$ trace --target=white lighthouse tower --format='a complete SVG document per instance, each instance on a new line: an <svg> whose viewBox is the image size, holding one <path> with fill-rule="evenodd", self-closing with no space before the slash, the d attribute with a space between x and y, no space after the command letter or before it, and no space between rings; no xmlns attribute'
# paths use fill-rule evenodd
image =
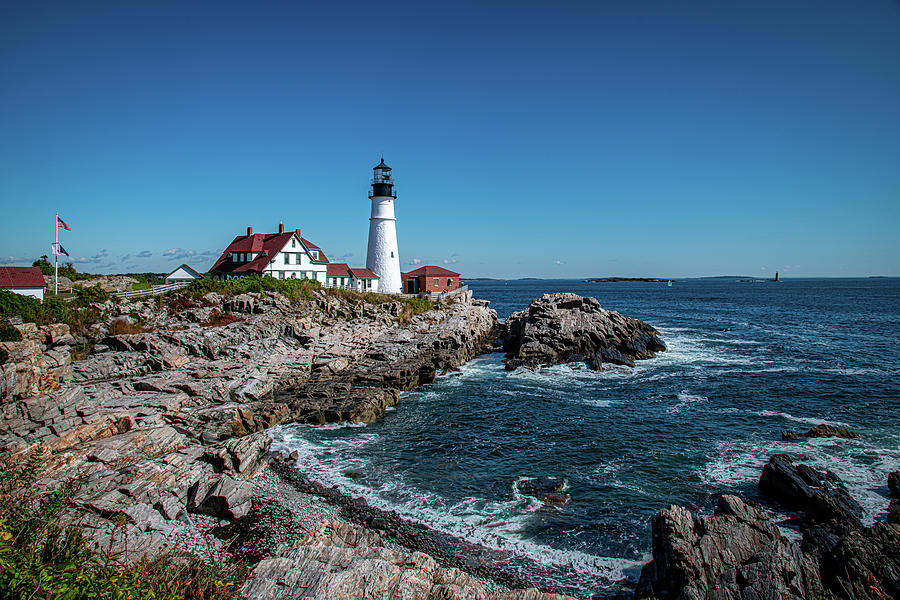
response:
<svg viewBox="0 0 900 600"><path fill-rule="evenodd" d="M380 293L397 294L402 293L402 286L394 209L394 201L396 197L391 176L391 168L387 166L382 158L380 164L374 167L374 176L372 182L372 189L369 193L369 197L372 201L366 267L379 276L378 289Z"/></svg>

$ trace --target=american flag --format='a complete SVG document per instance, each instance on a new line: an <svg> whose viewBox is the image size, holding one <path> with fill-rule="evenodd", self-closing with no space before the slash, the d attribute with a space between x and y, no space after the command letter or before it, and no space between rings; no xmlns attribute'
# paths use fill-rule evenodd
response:
<svg viewBox="0 0 900 600"><path fill-rule="evenodd" d="M71 229L57 214L57 227L61 227L65 229L66 230L71 230Z"/></svg>
<svg viewBox="0 0 900 600"><path fill-rule="evenodd" d="M52 247L54 255L59 255L63 254L67 256L70 256L68 252L61 245L61 244L56 243L58 244L51 244L51 249Z"/></svg>

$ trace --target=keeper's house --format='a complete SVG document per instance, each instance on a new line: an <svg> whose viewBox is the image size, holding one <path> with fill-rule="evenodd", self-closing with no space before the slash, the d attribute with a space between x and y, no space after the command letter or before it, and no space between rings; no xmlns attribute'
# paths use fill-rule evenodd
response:
<svg viewBox="0 0 900 600"><path fill-rule="evenodd" d="M208 272L209 278L221 280L240 278L253 274L270 276L280 279L312 279L325 284L329 261L319 247L302 237L299 229L285 232L283 224L279 224L278 233L255 234L249 226L246 235L235 238Z"/></svg>
<svg viewBox="0 0 900 600"><path fill-rule="evenodd" d="M43 275L39 267L0 267L0 288L19 294L36 298L42 302L46 283Z"/></svg>
<svg viewBox="0 0 900 600"><path fill-rule="evenodd" d="M433 293L445 293L459 288L460 274L437 266L423 266L413 271L402 274L403 290L406 294Z"/></svg>
<svg viewBox="0 0 900 600"><path fill-rule="evenodd" d="M327 267L327 278L325 284L326 287L332 287L348 289L365 292L379 292L379 276L367 268L351 268L347 263L329 263Z"/></svg>

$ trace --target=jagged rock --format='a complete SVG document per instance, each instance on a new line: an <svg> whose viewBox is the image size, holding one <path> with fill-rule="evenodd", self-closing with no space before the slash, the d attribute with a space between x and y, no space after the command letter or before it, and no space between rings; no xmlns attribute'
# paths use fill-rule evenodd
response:
<svg viewBox="0 0 900 600"><path fill-rule="evenodd" d="M812 438L839 437L837 438L854 439L859 438L859 434L846 429L825 424L821 424L813 427L806 432L781 431L783 440L796 440Z"/></svg>
<svg viewBox="0 0 900 600"><path fill-rule="evenodd" d="M892 498L900 498L900 471L894 471L889 473L887 484Z"/></svg>
<svg viewBox="0 0 900 600"><path fill-rule="evenodd" d="M871 527L850 532L829 552L822 559L821 572L826 585L834 591L836 595L855 600L879 600L889 598L900 598L900 525L894 524L877 523Z"/></svg>
<svg viewBox="0 0 900 600"><path fill-rule="evenodd" d="M229 471L245 479L255 477L266 465L266 460L272 439L267 434L260 432L238 438L233 438L215 447L207 448L204 455L205 460L211 463L217 472Z"/></svg>
<svg viewBox="0 0 900 600"><path fill-rule="evenodd" d="M236 480L228 476L224 476L214 481L197 481L188 489L187 507L189 512L205 514L220 518L235 519L245 516L250 510L252 499L252 486L248 483Z"/></svg>
<svg viewBox="0 0 900 600"><path fill-rule="evenodd" d="M344 600L376 598L387 600L415 599L420 600L480 600L490 598L482 585L466 573L453 568L440 567L430 556L419 552L406 552L386 549L379 535L355 526L337 522L325 522L293 547L282 549L276 557L265 559L256 566L242 591L247 597L262 600L276 600L301 597L325 600ZM567 597L530 589L506 593L496 597L505 600L563 600Z"/></svg>
<svg viewBox="0 0 900 600"><path fill-rule="evenodd" d="M800 599L821 597L824 591L815 562L779 533L777 527L762 510L747 504L735 496L721 496L713 517L695 520L687 509L677 506L662 510L653 521L653 560L644 566L634 598L733 599Z"/></svg>
<svg viewBox="0 0 900 600"><path fill-rule="evenodd" d="M822 474L804 464L795 466L787 455L774 455L764 467L759 483L759 490L772 498L787 509L803 513L803 518L810 529L821 529L824 536L831 537L828 531L835 532L840 535L852 529L862 529L861 517L864 512L857 502L852 498L839 478L831 472ZM821 543L827 547L828 543L822 539Z"/></svg>
<svg viewBox="0 0 900 600"><path fill-rule="evenodd" d="M516 482L516 488L521 494L533 497L545 504L554 506L558 506L566 504L572 499L565 491L567 486L565 480L554 478L532 478L520 480Z"/></svg>
<svg viewBox="0 0 900 600"><path fill-rule="evenodd" d="M888 507L887 516L887 522L893 524L900 525L900 499L894 497L891 501Z"/></svg>
<svg viewBox="0 0 900 600"><path fill-rule="evenodd" d="M616 312L604 310L596 299L583 297L570 293L546 294L533 301L526 311L514 313L506 320L503 347L507 356L506 367L511 370L519 366L532 366L579 361L585 361L592 369L600 369L603 362L633 366L635 360L652 358L657 352L667 349L656 330L642 321L628 318Z"/></svg>

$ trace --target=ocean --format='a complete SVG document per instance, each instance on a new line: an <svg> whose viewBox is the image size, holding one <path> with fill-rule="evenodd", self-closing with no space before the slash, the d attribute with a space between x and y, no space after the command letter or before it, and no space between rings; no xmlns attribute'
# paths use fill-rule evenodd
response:
<svg viewBox="0 0 900 600"><path fill-rule="evenodd" d="M900 465L900 279L787 279L777 282L717 278L676 280L672 286L648 282L586 283L579 280L469 281L476 297L489 300L502 319L544 293L565 291L598 298L603 307L647 322L659 330L669 350L632 368L611 366L598 373L578 364L505 372L501 352L482 356L431 384L403 394L400 404L375 424L314 427L295 424L274 429L274 448L299 451L301 469L314 479L367 499L372 504L466 540L505 551L504 566L534 586L584 597L614 597L635 583L651 552L650 521L660 508L679 503L700 516L710 515L720 494L733 492L756 500L760 471L770 455L780 453L839 474L866 511L866 521L884 520L888 502L887 473ZM548 506L519 492L516 483L537 476L562 479L572 501L562 506ZM820 439L796 442L782 441L781 430L805 431L819 422L846 427L860 434L860 439Z"/></svg>

